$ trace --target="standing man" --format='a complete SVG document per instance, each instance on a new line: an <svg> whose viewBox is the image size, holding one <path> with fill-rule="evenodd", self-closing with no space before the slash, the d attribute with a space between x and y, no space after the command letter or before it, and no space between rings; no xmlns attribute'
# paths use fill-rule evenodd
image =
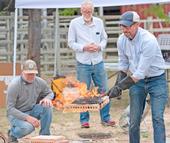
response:
<svg viewBox="0 0 170 143"><path fill-rule="evenodd" d="M77 66L77 79L82 82L86 82L88 89L89 89L93 80L94 85L98 87L99 87L99 91L100 93L104 93L107 89L107 80L106 73L104 69L104 65L103 60L102 53L106 46L107 42L107 37L106 33L104 29L103 21L97 17L93 17L94 8L93 3L89 0L85 0L81 5L81 12L82 16L76 18L71 21L68 33L68 46L74 50L76 54ZM110 120L110 116L109 112L110 108L110 104L107 104L100 112L102 124L106 126L114 126L115 122ZM89 112L84 112L80 114L80 119L82 129L83 128L89 128Z"/></svg>
<svg viewBox="0 0 170 143"><path fill-rule="evenodd" d="M164 119L164 112L168 97L167 90L167 84L165 76L165 64L157 40L154 35L147 31L139 27L139 23L140 17L136 12L132 11L128 11L121 15L120 24L123 34L119 38L117 43L119 59L119 68L120 72L119 72L115 86L110 90L109 95L111 99L120 95L122 90L129 89L130 103L130 116L129 139L129 143L140 143L140 124L146 98L149 93L150 97L150 102L151 106L152 118L154 134L154 143L165 143L166 141Z"/></svg>
<svg viewBox="0 0 170 143"><path fill-rule="evenodd" d="M50 126L52 119L52 104L51 100L53 99L53 93L44 80L39 77L35 76L38 72L37 67L35 62L31 60L26 60L24 64L23 65L23 70L21 76L15 78L9 85L7 91L7 116L10 123L10 130L8 131L9 141L9 142L14 143L18 143L17 139L27 135L29 134L37 128L40 127L40 131L39 134L42 135L50 135Z"/></svg>

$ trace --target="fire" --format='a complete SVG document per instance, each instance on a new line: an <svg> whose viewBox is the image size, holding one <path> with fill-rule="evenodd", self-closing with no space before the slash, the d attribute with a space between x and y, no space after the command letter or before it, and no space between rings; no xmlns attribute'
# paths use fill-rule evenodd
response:
<svg viewBox="0 0 170 143"><path fill-rule="evenodd" d="M66 87L68 87L77 89L77 92L79 92L79 97L86 97L86 98L90 97L99 96L98 91L98 87L94 87L89 90L88 91L87 86L85 82L81 82L72 77L66 77L65 82Z"/></svg>
<svg viewBox="0 0 170 143"><path fill-rule="evenodd" d="M92 97L99 96L98 89L97 87L90 88L92 89L88 91L86 83L82 82L80 82L74 78L70 76L67 77L60 77L52 81L51 86L52 89L55 94L56 95L54 100L53 101L53 105L59 109L62 109L65 104L70 104L74 101L79 98L88 98Z"/></svg>

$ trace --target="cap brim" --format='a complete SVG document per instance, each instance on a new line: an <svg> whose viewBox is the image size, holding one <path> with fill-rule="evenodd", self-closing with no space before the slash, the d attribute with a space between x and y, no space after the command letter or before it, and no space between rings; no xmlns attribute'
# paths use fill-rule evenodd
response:
<svg viewBox="0 0 170 143"><path fill-rule="evenodd" d="M121 20L119 24L125 26L127 26L128 27L132 25L134 23L132 21L122 20Z"/></svg>
<svg viewBox="0 0 170 143"><path fill-rule="evenodd" d="M30 74L33 73L38 74L38 71L36 70L24 70L24 73Z"/></svg>

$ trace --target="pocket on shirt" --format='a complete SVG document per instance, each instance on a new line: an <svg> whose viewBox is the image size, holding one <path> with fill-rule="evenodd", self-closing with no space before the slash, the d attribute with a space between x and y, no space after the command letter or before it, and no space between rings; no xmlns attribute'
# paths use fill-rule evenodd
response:
<svg viewBox="0 0 170 143"><path fill-rule="evenodd" d="M94 33L96 34L95 38L96 36L96 43L100 43L100 41L101 37L100 39L101 33L99 32Z"/></svg>

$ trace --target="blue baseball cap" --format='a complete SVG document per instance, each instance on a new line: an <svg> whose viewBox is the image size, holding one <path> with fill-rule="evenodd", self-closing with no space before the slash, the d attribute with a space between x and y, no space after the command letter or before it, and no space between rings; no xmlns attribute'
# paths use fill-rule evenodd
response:
<svg viewBox="0 0 170 143"><path fill-rule="evenodd" d="M123 13L120 18L120 25L127 26L128 27L132 25L133 23L141 21L140 20L140 16L134 11L128 11L124 13Z"/></svg>

